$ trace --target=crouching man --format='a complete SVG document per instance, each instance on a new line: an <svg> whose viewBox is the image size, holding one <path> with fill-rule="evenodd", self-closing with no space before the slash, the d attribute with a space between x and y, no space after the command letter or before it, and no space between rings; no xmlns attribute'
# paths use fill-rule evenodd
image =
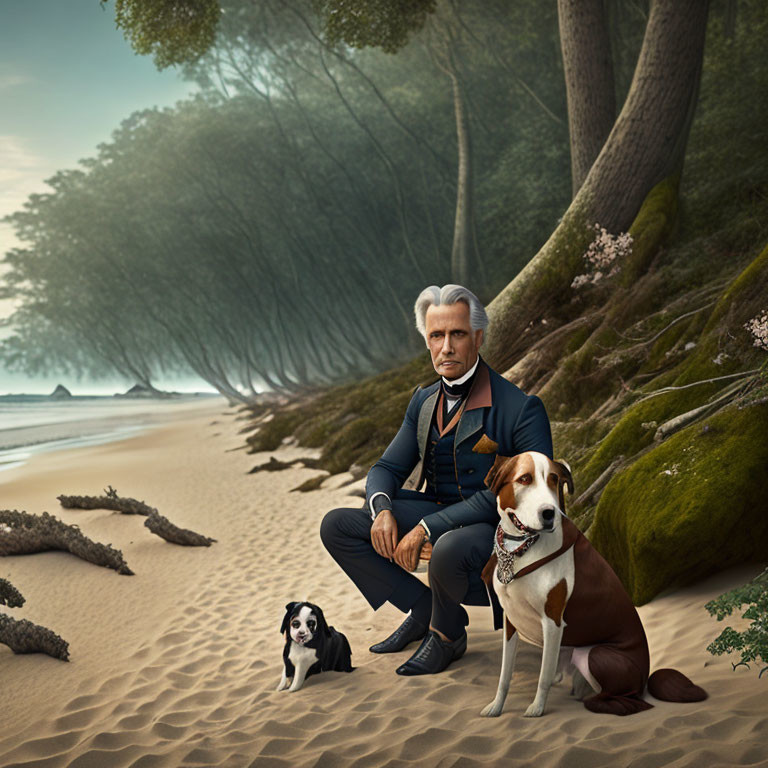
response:
<svg viewBox="0 0 768 768"><path fill-rule="evenodd" d="M466 652L468 615L462 605L487 605L491 599L479 575L491 554L498 517L494 495L484 487L484 479L498 454L508 456L531 450L553 456L549 421L541 399L529 396L490 368L478 355L489 318L475 295L460 285L430 286L420 293L415 305L416 326L425 339L439 381L415 391L397 435L367 476L365 508L339 508L328 513L322 521L321 536L325 547L375 610L387 601L408 615L389 637L369 648L374 653L397 653L414 641L422 641L415 653L395 670L400 676L438 673ZM428 587L413 575L422 549L428 542L432 546ZM401 488L417 466L415 487L424 491ZM494 626L500 627L501 611L494 604Z"/></svg>

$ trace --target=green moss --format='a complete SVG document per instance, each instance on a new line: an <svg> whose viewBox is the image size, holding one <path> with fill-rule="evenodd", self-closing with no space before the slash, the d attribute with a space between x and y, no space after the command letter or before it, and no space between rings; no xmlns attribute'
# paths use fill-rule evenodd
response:
<svg viewBox="0 0 768 768"><path fill-rule="evenodd" d="M624 287L630 287L645 273L651 261L655 256L661 244L667 240L674 230L678 216L678 196L680 177L678 173L655 185L645 199L629 231L633 239L631 257L622 265L619 281Z"/></svg>
<svg viewBox="0 0 768 768"><path fill-rule="evenodd" d="M317 467L336 473L346 471L353 463L367 468L381 455L401 424L408 403L416 384L425 385L435 380L436 375L427 355L423 355L399 367L356 383L333 387L275 410L274 418L261 426L256 434L247 439L252 451L275 450L286 436L294 435L302 446L323 448Z"/></svg>
<svg viewBox="0 0 768 768"><path fill-rule="evenodd" d="M762 403L743 408L731 407L700 423L693 424L643 456L609 483L600 498L591 532L591 541L614 568L626 586L636 604L642 604L670 586L688 583L718 570L750 559L764 559L768 546L768 517L765 513L764 469L768 464L768 442L764 439L768 426L768 404Z"/></svg>

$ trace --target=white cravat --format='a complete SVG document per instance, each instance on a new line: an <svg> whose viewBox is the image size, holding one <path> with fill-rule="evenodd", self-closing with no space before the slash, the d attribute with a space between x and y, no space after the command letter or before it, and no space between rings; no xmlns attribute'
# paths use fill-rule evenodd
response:
<svg viewBox="0 0 768 768"><path fill-rule="evenodd" d="M456 385L460 385L466 382L474 375L480 360L479 356L470 370L457 380L449 380L441 376L442 381L451 386ZM375 520L375 515L372 502L377 496L382 495L389 501L391 506L391 500L387 494L382 491L373 493L368 501L371 517ZM448 413L450 412L461 399L460 397L452 397L445 392ZM424 522L420 521L429 536L429 530Z"/></svg>
<svg viewBox="0 0 768 768"><path fill-rule="evenodd" d="M470 379L474 374L479 363L479 356L475 363L468 372L458 379L454 380L449 380L442 376L440 377L444 383L450 386L461 385ZM447 406L447 410L449 413L461 399L460 397L453 397L447 394L446 391L445 396Z"/></svg>

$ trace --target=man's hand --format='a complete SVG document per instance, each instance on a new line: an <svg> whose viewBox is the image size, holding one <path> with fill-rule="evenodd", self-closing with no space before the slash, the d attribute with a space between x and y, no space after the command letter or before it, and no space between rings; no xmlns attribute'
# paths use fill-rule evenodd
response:
<svg viewBox="0 0 768 768"><path fill-rule="evenodd" d="M371 529L371 541L374 549L379 555L391 560L394 555L397 544L398 533L397 524L392 511L384 509L378 514L373 522Z"/></svg>
<svg viewBox="0 0 768 768"><path fill-rule="evenodd" d="M418 563L420 552L426 540L426 533L424 527L417 524L412 530L403 537L397 546L394 555L395 562L407 571L411 572L415 569Z"/></svg>

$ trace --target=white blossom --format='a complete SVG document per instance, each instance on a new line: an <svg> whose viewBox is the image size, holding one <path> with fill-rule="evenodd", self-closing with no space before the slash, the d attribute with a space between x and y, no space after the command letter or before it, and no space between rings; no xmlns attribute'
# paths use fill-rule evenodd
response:
<svg viewBox="0 0 768 768"><path fill-rule="evenodd" d="M762 314L755 317L743 325L751 333L754 338L753 345L759 347L768 352L768 311L764 310Z"/></svg>

